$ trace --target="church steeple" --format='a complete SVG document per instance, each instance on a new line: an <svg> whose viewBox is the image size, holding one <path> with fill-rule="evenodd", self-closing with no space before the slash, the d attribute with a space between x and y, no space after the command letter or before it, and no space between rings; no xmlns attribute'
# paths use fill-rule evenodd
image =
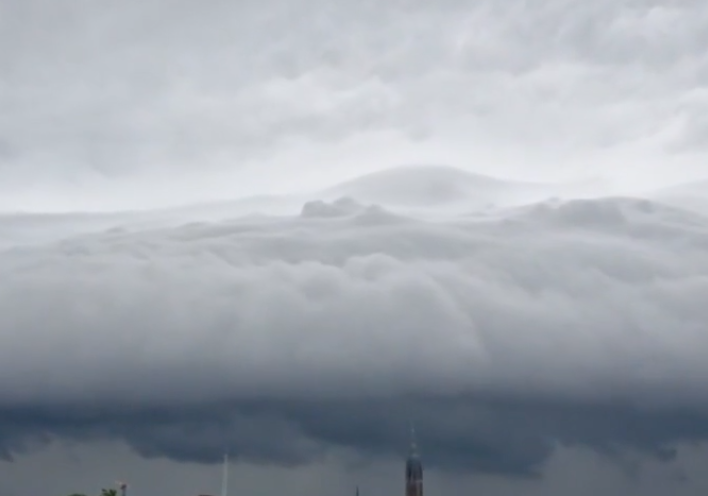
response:
<svg viewBox="0 0 708 496"><path fill-rule="evenodd" d="M415 431L415 427L413 423L414 422L411 422L410 427L410 446L409 455L417 455L417 445Z"/></svg>
<svg viewBox="0 0 708 496"><path fill-rule="evenodd" d="M415 433L415 428L411 422L411 436L409 454L406 463L406 496L423 496L423 469L418 450Z"/></svg>

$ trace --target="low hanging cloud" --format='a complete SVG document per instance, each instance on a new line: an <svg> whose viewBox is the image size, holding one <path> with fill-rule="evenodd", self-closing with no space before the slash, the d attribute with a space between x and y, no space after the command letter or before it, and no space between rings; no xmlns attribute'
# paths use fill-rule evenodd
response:
<svg viewBox="0 0 708 496"><path fill-rule="evenodd" d="M526 476L537 475L557 444L582 445L613 456L632 449L666 460L680 443L704 440L708 436L707 335L708 309L708 219L652 202L617 198L546 203L483 215L425 221L347 200L328 208L326 203L304 207L302 216L250 218L145 231L115 230L33 247L17 247L0 252L0 446L7 458L54 437L123 439L143 455L213 463L227 445L235 457L261 463L300 464L342 448L367 457L396 455L405 449L408 419L415 419L429 467Z"/></svg>

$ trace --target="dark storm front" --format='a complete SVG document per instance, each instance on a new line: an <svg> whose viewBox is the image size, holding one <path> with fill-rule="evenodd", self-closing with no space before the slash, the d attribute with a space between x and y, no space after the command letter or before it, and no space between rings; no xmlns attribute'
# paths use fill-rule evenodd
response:
<svg viewBox="0 0 708 496"><path fill-rule="evenodd" d="M423 467L416 440L414 428L411 426L411 439L409 451L405 465L405 496L423 496ZM224 454L221 496L228 496L228 467L229 463L228 454ZM121 496L127 496L125 492L126 486L124 483L121 487L122 491ZM355 496L360 496L359 488L357 485ZM212 496L207 494L201 494L198 496Z"/></svg>

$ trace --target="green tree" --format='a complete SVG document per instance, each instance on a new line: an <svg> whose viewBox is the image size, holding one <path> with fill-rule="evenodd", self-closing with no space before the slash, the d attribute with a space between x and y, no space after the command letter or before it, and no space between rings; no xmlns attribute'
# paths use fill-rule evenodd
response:
<svg viewBox="0 0 708 496"><path fill-rule="evenodd" d="M114 489L105 489L105 488L101 490L101 496L117 496L117 491Z"/></svg>

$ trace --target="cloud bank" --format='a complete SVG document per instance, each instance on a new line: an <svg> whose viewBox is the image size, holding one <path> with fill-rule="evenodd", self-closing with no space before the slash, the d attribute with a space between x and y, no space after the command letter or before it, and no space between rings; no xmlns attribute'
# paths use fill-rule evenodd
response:
<svg viewBox="0 0 708 496"><path fill-rule="evenodd" d="M557 445L582 445L614 457L629 449L667 460L677 444L704 440L708 434L707 365L708 219L645 200L608 198L545 203L494 213L423 220L348 200L306 206L298 217L258 217L147 230L117 230L71 237L54 243L3 249L0 256L0 447L7 458L54 437L123 439L143 455L204 462L217 461L226 443L236 457L260 463L301 464L341 449L365 457L397 455L405 449L408 419L415 419L428 465L442 469L530 476L538 474Z"/></svg>

